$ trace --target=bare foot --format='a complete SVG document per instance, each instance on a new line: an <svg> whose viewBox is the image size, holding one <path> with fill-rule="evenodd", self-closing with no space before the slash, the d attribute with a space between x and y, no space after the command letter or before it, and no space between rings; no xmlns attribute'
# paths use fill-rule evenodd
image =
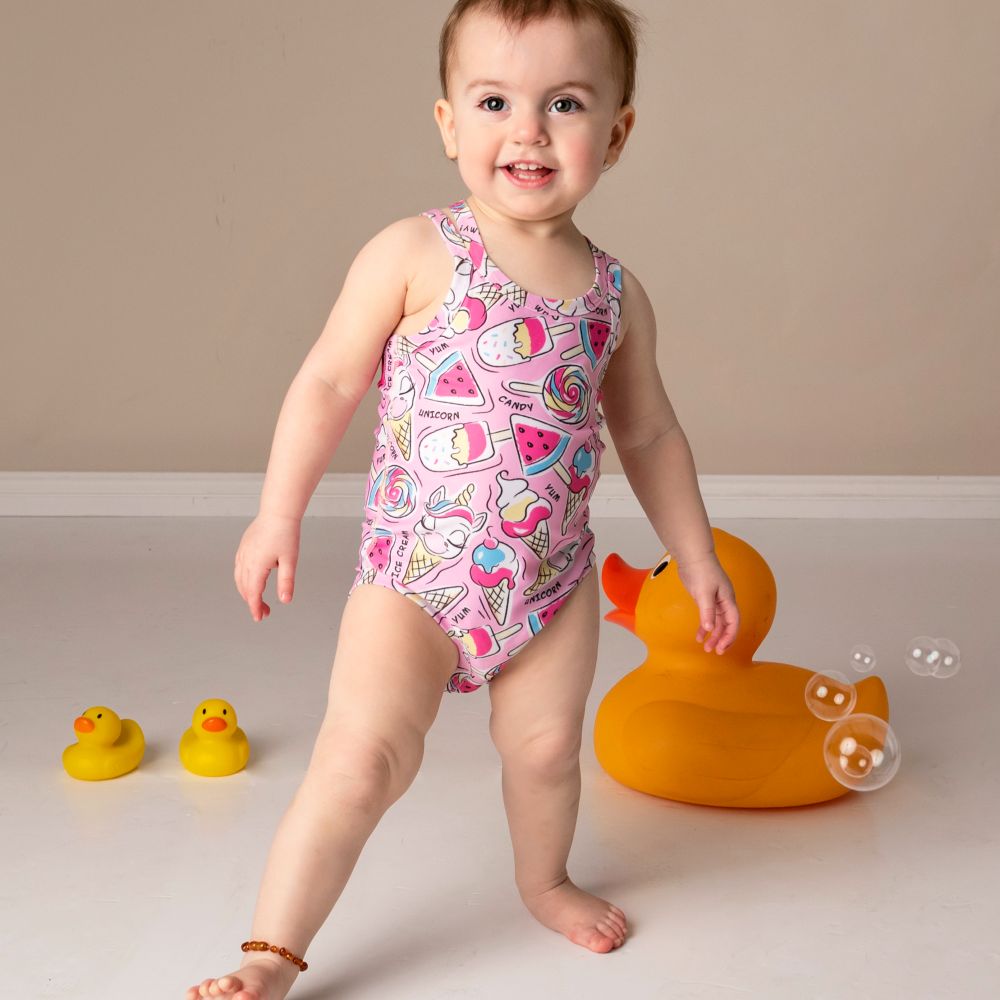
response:
<svg viewBox="0 0 1000 1000"><path fill-rule="evenodd" d="M238 971L217 979L206 979L199 985L188 988L184 1000L200 1000L207 997L219 997L228 1000L284 1000L299 971L294 964L283 958L277 957L273 959L266 957L261 953L248 953L247 959Z"/></svg>
<svg viewBox="0 0 1000 1000"><path fill-rule="evenodd" d="M608 902L578 888L568 877L556 886L537 895L522 897L530 912L544 925L563 934L573 942L596 952L608 952L623 944L627 930L626 918L621 910Z"/></svg>

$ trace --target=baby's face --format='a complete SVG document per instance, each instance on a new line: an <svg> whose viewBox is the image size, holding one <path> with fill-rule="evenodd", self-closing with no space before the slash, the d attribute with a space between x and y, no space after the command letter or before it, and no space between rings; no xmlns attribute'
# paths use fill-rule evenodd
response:
<svg viewBox="0 0 1000 1000"><path fill-rule="evenodd" d="M538 20L511 34L499 19L475 13L461 23L449 75L449 100L438 99L434 110L448 156L457 158L460 175L476 199L520 218L546 218L572 210L595 185L605 164L617 160L635 118L632 106L620 106L621 86L614 73L611 45L599 23L589 20L577 24L561 19ZM523 187L516 184L506 166L518 161L533 161L553 170L543 186Z"/></svg>

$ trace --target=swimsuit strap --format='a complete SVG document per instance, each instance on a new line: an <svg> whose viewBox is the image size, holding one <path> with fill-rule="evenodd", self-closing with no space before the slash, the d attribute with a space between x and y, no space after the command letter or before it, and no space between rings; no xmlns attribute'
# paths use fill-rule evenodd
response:
<svg viewBox="0 0 1000 1000"><path fill-rule="evenodd" d="M437 208L428 209L420 214L429 218L435 223L439 234L453 255L458 258L467 258L469 254L469 239L461 232L462 226L453 206L449 206L458 228L453 227L446 212Z"/></svg>

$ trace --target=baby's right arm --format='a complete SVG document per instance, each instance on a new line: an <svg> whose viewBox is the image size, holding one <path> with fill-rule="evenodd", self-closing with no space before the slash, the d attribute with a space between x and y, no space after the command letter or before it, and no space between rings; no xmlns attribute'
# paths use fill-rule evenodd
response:
<svg viewBox="0 0 1000 1000"><path fill-rule="evenodd" d="M235 558L234 580L255 621L260 621L271 612L262 597L270 570L278 567L278 596L286 603L292 599L299 544L301 518L354 413L371 384L387 339L399 323L421 244L425 245L427 223L418 215L392 223L370 240L358 253L347 274L342 289L323 330L289 387L280 412L272 444L258 515L245 532Z"/></svg>

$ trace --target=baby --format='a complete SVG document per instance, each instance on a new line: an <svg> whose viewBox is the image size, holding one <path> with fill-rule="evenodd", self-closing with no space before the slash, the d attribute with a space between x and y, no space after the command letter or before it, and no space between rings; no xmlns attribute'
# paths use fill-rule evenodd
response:
<svg viewBox="0 0 1000 1000"><path fill-rule="evenodd" d="M469 193L456 203L392 223L367 243L355 258L325 328L292 383L279 416L257 518L244 533L235 559L235 583L256 622L270 615L262 593L275 566L279 600L292 600L302 513L381 361L379 424L355 575L343 613L324 718L306 775L278 829L264 875L247 949L240 970L188 989L186 999L280 1000L306 965L302 956L338 899L377 821L413 782L444 691L471 692L487 684L491 700L490 733L502 761L502 790L513 848L515 884L526 907L541 923L591 951L608 952L624 944L628 928L623 910L571 882L566 868L579 808L582 725L596 665L600 610L589 500L598 477L604 414L628 479L701 615L696 641L720 655L733 642L740 624L733 589L716 556L689 446L660 380L655 357L655 322L649 299L636 277L574 227L573 211L621 155L632 128L637 16L613 0L564 0L541 5L509 0L458 0L443 27L436 125Z"/></svg>

